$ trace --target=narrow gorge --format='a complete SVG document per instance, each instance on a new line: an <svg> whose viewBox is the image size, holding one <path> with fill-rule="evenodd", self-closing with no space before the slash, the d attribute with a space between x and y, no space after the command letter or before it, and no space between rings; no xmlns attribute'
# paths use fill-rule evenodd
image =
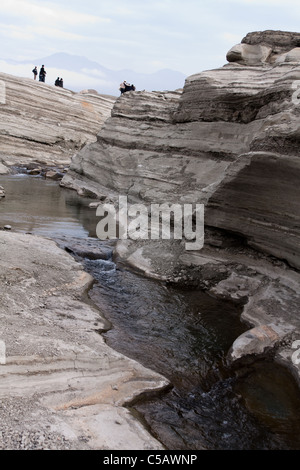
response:
<svg viewBox="0 0 300 470"><path fill-rule="evenodd" d="M118 201L118 195L125 195L131 203L203 203L205 207L205 244L202 250L186 252L184 242L153 240L143 241L121 240L116 249L119 256L148 275L181 285L196 285L217 296L244 303L242 317L253 329L234 343L233 357L238 358L267 350L291 337L299 336L299 204L299 142L300 34L276 31L250 33L227 53L227 65L218 69L206 71L188 78L183 89L170 92L131 92L116 101L110 118L105 121L95 143L87 146L73 158L69 171L62 181L62 185L81 191L87 189L100 201ZM291 360L293 348L279 347L276 352L298 377L299 369Z"/></svg>
<svg viewBox="0 0 300 470"><path fill-rule="evenodd" d="M125 407L143 396L153 396L155 392L168 390L173 384L165 376L109 347L100 334L111 328L88 295L95 281L84 266L70 255L85 251L101 252L101 258L108 262L107 250L120 265L168 288L187 292L197 291L239 310L244 329L236 335L226 355L226 364L237 376L241 367L269 358L275 365L285 366L300 387L300 365L296 355L300 337L300 196L299 181L300 101L300 33L264 31L248 34L228 52L225 66L189 76L181 90L128 92L119 97L103 96L92 90L76 93L1 74L0 174L9 174L19 168L43 174L50 169L61 172L60 187L89 198L94 207L107 203L118 208L119 196L126 196L129 205L174 204L204 204L204 245L202 249L186 250L185 240L146 239L142 240L123 239L112 243L95 239L80 246L64 243L67 253L53 241L33 235L4 230L0 231L1 340L6 346L5 360L0 367L1 382L0 395L8 437L2 436L3 442L14 442L12 427L14 406L27 431L27 438L41 418L44 423L44 438L63 448L106 449L164 449L158 433L153 433ZM2 196L6 197L4 179Z"/></svg>

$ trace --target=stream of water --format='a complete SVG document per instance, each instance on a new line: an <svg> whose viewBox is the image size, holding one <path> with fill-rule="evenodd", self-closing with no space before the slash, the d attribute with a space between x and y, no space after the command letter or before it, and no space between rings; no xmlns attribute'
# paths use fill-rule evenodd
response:
<svg viewBox="0 0 300 470"><path fill-rule="evenodd" d="M240 309L230 303L217 300L198 290L181 290L141 276L114 260L98 260L82 259L83 266L95 277L95 285L90 294L91 298L112 324L112 328L103 335L111 347L167 377L172 385L169 390L159 395L149 397L132 405L132 411L167 448L176 450L219 449L300 449L300 396L298 387L286 369L272 362L263 361L239 370L237 375L226 366L226 354L234 339L248 328L239 319ZM94 237L97 222L95 211L88 207L90 200L79 197L74 191L61 188L58 183L41 178L18 174L0 177L0 184L6 189L6 196L0 203L0 226L8 224L16 231L28 232L58 240L84 239Z"/></svg>

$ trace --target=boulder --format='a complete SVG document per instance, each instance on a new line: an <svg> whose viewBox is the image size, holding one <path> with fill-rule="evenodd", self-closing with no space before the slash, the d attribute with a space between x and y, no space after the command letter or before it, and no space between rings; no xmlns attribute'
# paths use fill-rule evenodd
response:
<svg viewBox="0 0 300 470"><path fill-rule="evenodd" d="M283 340L295 330L291 325L285 324L266 324L251 329L239 336L234 342L228 354L228 359L231 363L240 359L253 356L253 359L259 357L275 347L279 342Z"/></svg>
<svg viewBox="0 0 300 470"><path fill-rule="evenodd" d="M243 63L249 65L258 65L267 62L271 54L272 50L271 48L266 46L258 45L239 44L230 49L226 57L229 62L238 62Z"/></svg>
<svg viewBox="0 0 300 470"><path fill-rule="evenodd" d="M0 161L0 175L4 175L9 173L10 172L9 168L5 165L3 165Z"/></svg>
<svg viewBox="0 0 300 470"><path fill-rule="evenodd" d="M30 175L37 175L41 174L42 170L42 168L35 168L27 170L27 173Z"/></svg>
<svg viewBox="0 0 300 470"><path fill-rule="evenodd" d="M53 170L48 170L45 174L45 176L47 179L58 180L62 179L63 175L61 172Z"/></svg>

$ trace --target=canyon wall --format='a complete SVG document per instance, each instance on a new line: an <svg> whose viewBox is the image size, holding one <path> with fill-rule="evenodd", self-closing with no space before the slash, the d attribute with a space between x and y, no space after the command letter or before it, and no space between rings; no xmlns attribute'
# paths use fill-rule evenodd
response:
<svg viewBox="0 0 300 470"><path fill-rule="evenodd" d="M109 117L115 98L108 96L103 96L91 90L75 93L69 90L29 79L16 77L0 72L0 171L4 172L6 167L15 165L27 166L31 163L38 163L45 166L68 165L72 156L84 146L96 140L96 136L105 120Z"/></svg>
<svg viewBox="0 0 300 470"><path fill-rule="evenodd" d="M84 147L72 160L70 170L61 183L78 190L89 189L99 199L111 199L119 195L127 195L131 202L182 202L205 203L205 225L238 234L246 239L249 244L286 261L296 268L300 267L300 212L299 167L300 111L298 93L300 86L300 33L265 31L249 34L226 54L228 63L220 68L199 73L188 78L183 89L172 92L130 92L117 99L110 118L104 123L95 143Z"/></svg>

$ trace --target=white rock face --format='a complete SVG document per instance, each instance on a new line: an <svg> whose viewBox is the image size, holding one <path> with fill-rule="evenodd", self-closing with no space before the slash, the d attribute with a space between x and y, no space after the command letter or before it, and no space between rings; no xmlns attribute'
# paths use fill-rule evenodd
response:
<svg viewBox="0 0 300 470"><path fill-rule="evenodd" d="M69 164L71 158L83 145L96 141L96 136L105 120L109 117L115 98L92 93L75 93L69 90L49 85L28 79L15 77L4 73L0 73L0 160L6 165L21 164L25 165L33 161L48 165Z"/></svg>

